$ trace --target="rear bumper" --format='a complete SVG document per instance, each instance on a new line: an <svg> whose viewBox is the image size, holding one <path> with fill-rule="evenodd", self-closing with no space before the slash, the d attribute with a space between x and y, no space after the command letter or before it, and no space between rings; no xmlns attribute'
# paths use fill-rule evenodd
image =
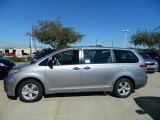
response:
<svg viewBox="0 0 160 120"><path fill-rule="evenodd" d="M6 70L2 69L4 70L0 71L0 79L3 79L8 75L9 71L9 70L4 69Z"/></svg>
<svg viewBox="0 0 160 120"><path fill-rule="evenodd" d="M158 65L153 65L147 66L147 72L155 72L159 71L159 65L157 64Z"/></svg>
<svg viewBox="0 0 160 120"><path fill-rule="evenodd" d="M135 83L135 89L138 89L146 86L148 78L146 74L146 76L145 79L142 80Z"/></svg>
<svg viewBox="0 0 160 120"><path fill-rule="evenodd" d="M138 89L143 87L147 85L145 84L136 84L135 89Z"/></svg>

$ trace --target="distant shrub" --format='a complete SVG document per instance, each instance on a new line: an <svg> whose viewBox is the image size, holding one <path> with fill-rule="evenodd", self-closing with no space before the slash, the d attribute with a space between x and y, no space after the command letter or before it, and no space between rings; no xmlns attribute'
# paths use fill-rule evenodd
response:
<svg viewBox="0 0 160 120"><path fill-rule="evenodd" d="M15 62L25 62L25 58L23 57L21 58L14 56L13 57L9 57L9 59L13 60Z"/></svg>
<svg viewBox="0 0 160 120"><path fill-rule="evenodd" d="M34 61L34 58L30 56L28 58L27 56L27 61Z"/></svg>

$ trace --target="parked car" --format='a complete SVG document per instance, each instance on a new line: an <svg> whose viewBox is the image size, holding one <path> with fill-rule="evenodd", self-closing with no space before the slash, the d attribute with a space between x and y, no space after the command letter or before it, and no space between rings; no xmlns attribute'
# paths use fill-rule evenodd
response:
<svg viewBox="0 0 160 120"><path fill-rule="evenodd" d="M0 81L2 78L3 80L5 76L6 77L11 69L15 66L15 63L11 60L6 58L0 57Z"/></svg>
<svg viewBox="0 0 160 120"><path fill-rule="evenodd" d="M118 97L123 98L127 97L132 93L133 89L137 89L142 87L146 85L147 81L146 68L146 64L143 58L138 53L136 50L126 49L117 49L101 47L76 47L74 48L68 48L54 52L34 62L28 63L14 67L4 81L4 90L8 96L15 96L19 97L21 101L28 102L34 102L40 100L44 94L62 93L73 92L82 92L101 91L105 91L112 92Z"/></svg>
<svg viewBox="0 0 160 120"><path fill-rule="evenodd" d="M149 56L157 61L159 65L159 71L160 69L160 56L157 52L151 51L146 51L146 52Z"/></svg>
<svg viewBox="0 0 160 120"><path fill-rule="evenodd" d="M157 61L149 56L149 55L144 52L140 51L139 54L143 57L146 62L147 66L147 72L157 72L159 69L159 65Z"/></svg>

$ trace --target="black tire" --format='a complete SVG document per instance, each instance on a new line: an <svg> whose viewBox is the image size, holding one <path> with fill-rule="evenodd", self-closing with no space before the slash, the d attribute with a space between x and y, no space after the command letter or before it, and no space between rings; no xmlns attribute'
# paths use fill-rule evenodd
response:
<svg viewBox="0 0 160 120"><path fill-rule="evenodd" d="M122 78L120 79L115 83L114 87L114 91L113 91L115 96L121 98L125 98L129 96L132 92L133 90L133 86L131 82L131 81L126 78Z"/></svg>
<svg viewBox="0 0 160 120"><path fill-rule="evenodd" d="M24 102L25 102L29 103L38 101L42 98L43 94L43 87L40 82L39 82L35 80L29 79L24 81L19 85L18 90L18 95L21 101ZM27 95L24 95L25 94Z"/></svg>
<svg viewBox="0 0 160 120"><path fill-rule="evenodd" d="M8 98L12 100L17 100L17 97L15 96L11 96L7 95Z"/></svg>

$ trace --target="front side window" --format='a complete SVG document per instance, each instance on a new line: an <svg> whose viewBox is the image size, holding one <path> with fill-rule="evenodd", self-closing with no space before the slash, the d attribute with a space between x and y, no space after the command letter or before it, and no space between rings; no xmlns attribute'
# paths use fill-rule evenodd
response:
<svg viewBox="0 0 160 120"><path fill-rule="evenodd" d="M52 57L52 61L53 60L55 65L70 65L79 64L79 50L68 50L70 51L65 51L57 54Z"/></svg>
<svg viewBox="0 0 160 120"><path fill-rule="evenodd" d="M111 63L112 62L110 50L84 50L84 59L83 63L86 64L100 64Z"/></svg>
<svg viewBox="0 0 160 120"><path fill-rule="evenodd" d="M47 66L48 60L48 58L44 60L38 65L41 66ZM33 62L34 64L34 61Z"/></svg>
<svg viewBox="0 0 160 120"><path fill-rule="evenodd" d="M119 63L137 63L139 61L137 57L132 51L124 50L113 50L114 54L115 54L116 62Z"/></svg>

